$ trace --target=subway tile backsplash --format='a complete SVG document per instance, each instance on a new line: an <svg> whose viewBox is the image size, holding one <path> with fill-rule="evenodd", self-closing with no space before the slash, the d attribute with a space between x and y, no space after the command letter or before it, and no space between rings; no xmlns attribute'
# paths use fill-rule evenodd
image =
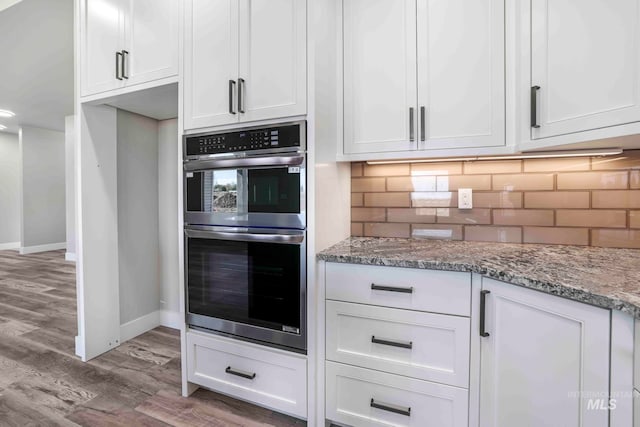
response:
<svg viewBox="0 0 640 427"><path fill-rule="evenodd" d="M609 157L543 159L368 165L364 162L352 163L352 236L421 238L519 243L562 244L633 248L640 248L640 149ZM473 188L473 209L466 210L458 209L458 188Z"/></svg>

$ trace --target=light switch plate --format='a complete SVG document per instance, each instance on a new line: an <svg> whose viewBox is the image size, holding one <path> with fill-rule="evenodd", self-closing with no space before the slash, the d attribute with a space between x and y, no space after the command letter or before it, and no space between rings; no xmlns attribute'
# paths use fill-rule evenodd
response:
<svg viewBox="0 0 640 427"><path fill-rule="evenodd" d="M472 189L468 188L459 188L458 191L458 209L473 209L472 196Z"/></svg>

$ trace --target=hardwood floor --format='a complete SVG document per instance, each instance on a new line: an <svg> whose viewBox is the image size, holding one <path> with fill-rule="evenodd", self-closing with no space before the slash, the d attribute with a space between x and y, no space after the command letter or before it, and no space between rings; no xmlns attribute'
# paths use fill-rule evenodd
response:
<svg viewBox="0 0 640 427"><path fill-rule="evenodd" d="M74 264L64 261L64 251L56 251L30 255L20 255L12 251L0 251L0 426L189 426L282 427L305 426L305 422L201 389L188 398L180 397L180 349L178 332L161 326L87 363L83 363L75 356L74 337L77 333Z"/></svg>

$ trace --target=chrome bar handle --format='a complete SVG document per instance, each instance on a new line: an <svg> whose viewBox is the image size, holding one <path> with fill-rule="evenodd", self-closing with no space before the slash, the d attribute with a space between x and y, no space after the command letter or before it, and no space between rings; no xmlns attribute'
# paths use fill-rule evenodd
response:
<svg viewBox="0 0 640 427"><path fill-rule="evenodd" d="M425 106L421 106L420 109L420 130L421 134L420 139L422 142L426 141L426 110Z"/></svg>
<svg viewBox="0 0 640 427"><path fill-rule="evenodd" d="M302 155L281 155L283 156L254 157L222 159L192 160L184 163L184 170L188 172L195 171L213 169L250 168L258 168L286 166L301 166L306 158Z"/></svg>
<svg viewBox="0 0 640 427"><path fill-rule="evenodd" d="M123 79L120 74L121 68L122 56L123 56L122 52L116 52L115 63L116 75L116 79L120 80L124 80Z"/></svg>
<svg viewBox="0 0 640 427"><path fill-rule="evenodd" d="M537 121L537 110L538 106L537 99L537 95L540 88L541 87L536 85L531 87L531 107L530 105L531 111L531 127L534 128L540 128L540 126Z"/></svg>
<svg viewBox="0 0 640 427"><path fill-rule="evenodd" d="M304 234L260 234L237 232L211 231L189 229L185 229L185 235L190 238L196 238L214 240L236 241L247 242L277 243L282 244L302 244L304 241Z"/></svg>
<svg viewBox="0 0 640 427"><path fill-rule="evenodd" d="M121 74L124 79L128 79L129 77L126 72L127 68L127 58L129 54L129 52L125 50L122 50L122 61L121 63L122 67Z"/></svg>
<svg viewBox="0 0 640 427"><path fill-rule="evenodd" d="M381 402L377 402L371 397L370 403L370 407L402 415L409 416L411 415L411 407L403 407L391 404Z"/></svg>
<svg viewBox="0 0 640 427"><path fill-rule="evenodd" d="M409 122L410 126L410 142L413 142L415 139L414 120L414 109L415 108L411 107L409 109L409 114L410 118Z"/></svg>
<svg viewBox="0 0 640 427"><path fill-rule="evenodd" d="M239 77L238 82L238 111L243 114L245 113L245 80Z"/></svg>
<svg viewBox="0 0 640 427"><path fill-rule="evenodd" d="M377 285L373 283L371 285L371 290L375 290L392 292L407 293L413 293L413 287L398 287L383 285Z"/></svg>
<svg viewBox="0 0 640 427"><path fill-rule="evenodd" d="M229 93L228 95L229 99L229 104L228 102L229 108L229 113L235 115L237 111L234 111L234 101L233 103L234 95L234 91L236 83L235 80L229 80L229 85L228 89Z"/></svg>
<svg viewBox="0 0 640 427"><path fill-rule="evenodd" d="M237 376L251 380L255 379L256 377L256 373L247 373L242 371L236 370L229 366L225 369L225 373Z"/></svg>
<svg viewBox="0 0 640 427"><path fill-rule="evenodd" d="M491 335L485 330L485 325L486 303L486 295L491 292L488 290L482 290L480 293L480 310L479 329L479 333L481 337L487 337Z"/></svg>
<svg viewBox="0 0 640 427"><path fill-rule="evenodd" d="M383 339L377 338L374 336L371 337L371 342L377 344L385 345L390 346L397 347L401 348L412 349L412 342L407 342L409 343L403 342L394 341Z"/></svg>

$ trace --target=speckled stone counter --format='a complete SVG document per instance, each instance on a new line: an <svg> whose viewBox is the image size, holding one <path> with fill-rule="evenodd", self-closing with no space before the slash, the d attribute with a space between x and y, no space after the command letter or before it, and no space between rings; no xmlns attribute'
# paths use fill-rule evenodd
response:
<svg viewBox="0 0 640 427"><path fill-rule="evenodd" d="M333 262L470 272L475 272L489 277L601 307L625 312L640 320L640 250L566 246L511 244L453 241L403 239L396 238L349 238L325 250L318 255L318 259Z"/></svg>

